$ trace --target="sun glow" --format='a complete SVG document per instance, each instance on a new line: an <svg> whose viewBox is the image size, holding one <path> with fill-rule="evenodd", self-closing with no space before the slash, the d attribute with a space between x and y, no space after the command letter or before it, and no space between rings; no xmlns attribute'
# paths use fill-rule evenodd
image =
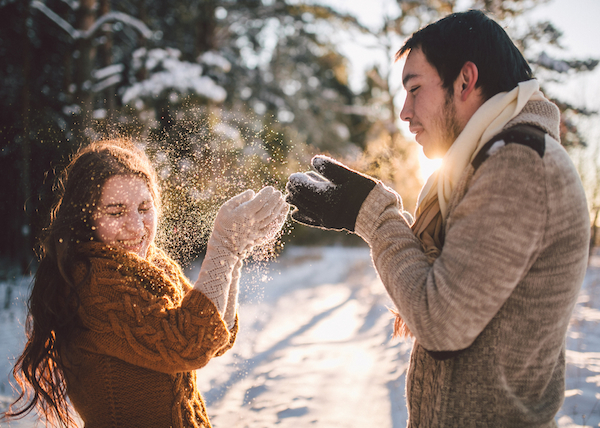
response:
<svg viewBox="0 0 600 428"><path fill-rule="evenodd" d="M421 147L418 153L419 153L419 160L421 177L424 183L426 182L430 175L434 173L441 165L443 159L434 159L432 160L427 158L424 154Z"/></svg>

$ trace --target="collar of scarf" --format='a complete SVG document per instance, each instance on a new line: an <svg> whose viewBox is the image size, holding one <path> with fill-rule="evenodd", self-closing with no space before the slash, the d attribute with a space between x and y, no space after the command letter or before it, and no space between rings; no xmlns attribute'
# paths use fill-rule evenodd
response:
<svg viewBox="0 0 600 428"><path fill-rule="evenodd" d="M443 243L443 230L448 208L448 204L453 191L463 173L485 143L504 128L508 123L518 115L529 101L548 101L540 91L538 82L534 79L522 82L511 91L497 94L484 103L472 116L463 130L443 158L442 165L427 181L420 193L416 211L416 220L412 227L413 232L421 241L429 262L432 263L439 256Z"/></svg>
<svg viewBox="0 0 600 428"><path fill-rule="evenodd" d="M143 258L134 253L97 242L90 242L80 245L80 252L90 258L95 258L106 262L106 267L110 269L115 268L124 278L125 282L137 288L141 287L157 297L165 296L175 303L179 302L183 299L184 289L189 282L177 264L163 251L152 244L149 248L147 258ZM114 268L111 262L115 262Z"/></svg>

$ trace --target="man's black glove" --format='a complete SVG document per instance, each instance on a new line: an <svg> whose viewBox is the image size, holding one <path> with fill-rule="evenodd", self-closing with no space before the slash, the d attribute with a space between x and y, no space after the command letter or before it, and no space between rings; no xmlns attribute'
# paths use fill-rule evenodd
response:
<svg viewBox="0 0 600 428"><path fill-rule="evenodd" d="M377 182L373 179L350 169L333 159L325 156L315 156L311 162L313 167L319 174L312 171L305 173L295 173L290 176L286 187L287 193L286 202L296 207L291 215L294 220L312 226L329 229L354 231L357 216L364 201Z"/></svg>

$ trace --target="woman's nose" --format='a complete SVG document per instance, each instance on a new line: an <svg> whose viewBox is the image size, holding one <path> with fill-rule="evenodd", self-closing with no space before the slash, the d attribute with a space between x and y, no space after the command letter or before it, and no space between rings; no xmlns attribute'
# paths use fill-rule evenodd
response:
<svg viewBox="0 0 600 428"><path fill-rule="evenodd" d="M136 232L144 229L144 224L142 216L139 212L136 211L128 213L127 219L126 226L128 230Z"/></svg>

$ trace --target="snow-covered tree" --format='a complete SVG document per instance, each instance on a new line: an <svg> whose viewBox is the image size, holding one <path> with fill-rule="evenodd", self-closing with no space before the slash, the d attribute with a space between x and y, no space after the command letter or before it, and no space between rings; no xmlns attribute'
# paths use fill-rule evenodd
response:
<svg viewBox="0 0 600 428"><path fill-rule="evenodd" d="M0 131L3 138L0 167L6 195L0 215L9 221L8 236L0 245L0 256L22 253L23 267L30 258L25 253L32 245L33 232L44 224L35 212L47 210L53 168L60 166L74 147L101 136L131 136L147 143L147 149L158 166L168 204L186 207L182 215L206 225L211 219L200 216L241 188L273 184L282 188L288 173L306 167L313 153L328 152L378 177L407 195L415 194L419 184L414 148L397 129L399 87L389 66L395 51L412 31L461 7L484 7L504 19L542 79L591 70L598 62L560 57L542 46L552 45L560 36L550 24L513 28L509 24L542 0L466 0L400 0L378 29L366 28L357 18L328 6L326 1L280 0L171 0L5 0L0 2ZM341 34L359 43L362 36L368 36L373 49L384 51L389 61L368 70L363 89L350 88L348 60L338 42ZM573 117L587 111L557 100L565 112L563 141L574 146L583 141ZM187 237L186 221L166 215L165 235ZM189 250L192 254L203 246L199 239Z"/></svg>

